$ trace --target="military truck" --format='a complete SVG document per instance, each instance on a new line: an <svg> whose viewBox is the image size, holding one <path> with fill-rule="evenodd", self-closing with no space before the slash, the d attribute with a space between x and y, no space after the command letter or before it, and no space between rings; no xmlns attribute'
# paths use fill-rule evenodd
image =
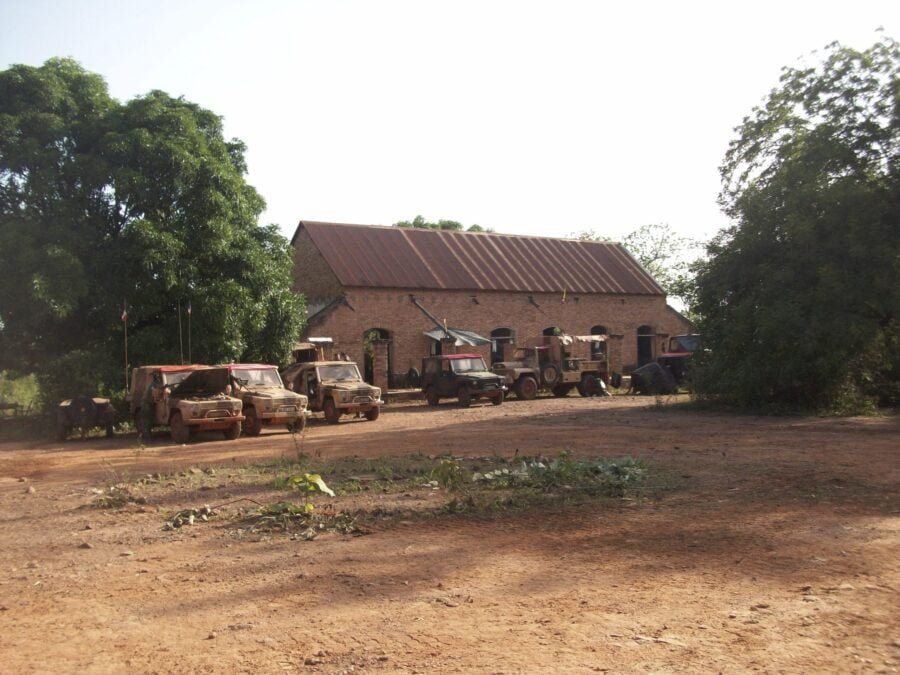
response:
<svg viewBox="0 0 900 675"><path fill-rule="evenodd" d="M58 405L57 410L56 430L58 440L62 441L66 440L74 428L79 428L82 438L89 429L96 427L104 427L108 438L113 436L113 427L115 420L115 411L109 399L86 396L81 396L61 401Z"/></svg>
<svg viewBox="0 0 900 675"><path fill-rule="evenodd" d="M473 401L483 397L489 399L493 405L499 405L503 403L507 389L502 377L488 370L482 357L477 354L456 354L425 357L422 363L421 383L422 391L429 406L437 406L441 398L456 397L461 408L469 407Z"/></svg>
<svg viewBox="0 0 900 675"><path fill-rule="evenodd" d="M381 389L368 384L361 377L356 363L348 361L312 361L292 364L281 373L285 385L289 390L308 396L309 410L317 412L322 411L327 422L336 425L342 415L363 414L368 421L378 420L382 403L381 396Z"/></svg>
<svg viewBox="0 0 900 675"><path fill-rule="evenodd" d="M228 364L228 369L231 377L232 395L241 399L243 404L242 413L244 417L242 431L244 435L255 436L260 434L263 426L283 424L291 431L301 431L305 428L308 411L308 400L307 396L289 390L284 387L276 366L260 364Z"/></svg>
<svg viewBox="0 0 900 675"><path fill-rule="evenodd" d="M143 366L133 370L129 395L130 413L140 436L148 435L153 426L169 426L172 439L175 443L186 443L194 431L223 430L226 439L233 440L239 438L243 419L241 400L228 395L231 389L228 367L213 367L201 365L164 366Z"/></svg>
<svg viewBox="0 0 900 675"><path fill-rule="evenodd" d="M547 390L557 397L567 396L574 387L583 396L603 395L606 391L605 382L608 375L608 366L605 360L588 360L571 356L570 347L576 340L587 342L601 340L604 336L588 336L578 337L566 335L542 336L526 340L526 346L514 347L510 359L495 363L492 368L493 372L504 377L505 383L518 399L529 400L534 399L540 390Z"/></svg>

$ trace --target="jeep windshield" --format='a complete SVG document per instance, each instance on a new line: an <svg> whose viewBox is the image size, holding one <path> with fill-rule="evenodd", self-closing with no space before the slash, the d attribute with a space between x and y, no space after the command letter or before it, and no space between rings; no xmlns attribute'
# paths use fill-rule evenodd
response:
<svg viewBox="0 0 900 675"><path fill-rule="evenodd" d="M182 382L187 376L191 374L192 370L184 370L186 371L172 372L165 372L162 375L164 385L174 386Z"/></svg>
<svg viewBox="0 0 900 675"><path fill-rule="evenodd" d="M471 372L483 372L487 370L483 359L479 357L477 358L468 358L454 359L450 360L451 366L453 372L459 374Z"/></svg>
<svg viewBox="0 0 900 675"><path fill-rule="evenodd" d="M670 339L669 350L671 352L694 352L699 351L702 347L702 337L699 335L682 335L678 336L675 336Z"/></svg>
<svg viewBox="0 0 900 675"><path fill-rule="evenodd" d="M351 362L346 364L340 364L317 366L318 377L322 381L328 380L333 381L360 381L361 379L357 366Z"/></svg>
<svg viewBox="0 0 900 675"><path fill-rule="evenodd" d="M249 386L269 386L282 387L283 385L280 377L276 369L270 368L232 368L231 375L243 383L245 382Z"/></svg>

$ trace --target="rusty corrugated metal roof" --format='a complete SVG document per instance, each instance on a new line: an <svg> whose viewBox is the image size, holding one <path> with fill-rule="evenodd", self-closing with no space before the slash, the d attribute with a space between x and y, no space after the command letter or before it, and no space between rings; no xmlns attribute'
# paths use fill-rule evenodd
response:
<svg viewBox="0 0 900 675"><path fill-rule="evenodd" d="M527 236L301 221L293 238L292 244L301 230L305 230L343 286L348 287L498 291L639 294L664 294L663 290L619 243L598 242Z"/></svg>

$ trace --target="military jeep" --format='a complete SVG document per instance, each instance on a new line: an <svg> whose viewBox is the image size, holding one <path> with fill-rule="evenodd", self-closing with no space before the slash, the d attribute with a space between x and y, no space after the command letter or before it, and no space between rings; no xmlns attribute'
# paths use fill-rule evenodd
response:
<svg viewBox="0 0 900 675"><path fill-rule="evenodd" d="M241 399L243 404L242 412L245 418L242 425L244 435L255 436L260 434L263 426L283 424L291 431L302 431L305 427L308 410L308 400L307 396L286 389L275 366L259 364L228 364L228 369L231 377L232 395Z"/></svg>
<svg viewBox="0 0 900 675"><path fill-rule="evenodd" d="M113 427L115 420L115 411L109 399L86 396L81 396L61 401L57 408L56 430L58 440L62 441L66 440L74 428L79 428L83 438L89 429L96 427L104 427L108 438L113 436Z"/></svg>
<svg viewBox="0 0 900 675"><path fill-rule="evenodd" d="M233 440L239 437L243 420L241 400L227 395L231 388L228 368L197 365L178 366L146 366L133 369L129 398L131 415L139 434L146 437L154 426L169 426L173 442L181 444L186 443L192 433L203 430L223 430L226 439Z"/></svg>
<svg viewBox="0 0 900 675"><path fill-rule="evenodd" d="M281 373L286 387L293 391L308 396L310 410L323 412L327 423L337 424L341 416L347 414L363 414L368 421L378 420L381 404L381 389L368 384L363 380L355 363L347 361L313 361L293 364Z"/></svg>
<svg viewBox="0 0 900 675"><path fill-rule="evenodd" d="M421 378L422 391L429 405L437 407L441 398L456 397L460 407L469 407L474 399L488 398L494 406L502 404L507 390L502 377L488 370L482 357L477 354L456 354L423 358Z"/></svg>

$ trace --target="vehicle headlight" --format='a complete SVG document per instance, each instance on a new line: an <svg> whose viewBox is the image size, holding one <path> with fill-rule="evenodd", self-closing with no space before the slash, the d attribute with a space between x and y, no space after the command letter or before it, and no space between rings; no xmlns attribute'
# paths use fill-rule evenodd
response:
<svg viewBox="0 0 900 675"><path fill-rule="evenodd" d="M381 398L381 389L376 387L374 387L372 392L373 396L373 398L377 400Z"/></svg>

